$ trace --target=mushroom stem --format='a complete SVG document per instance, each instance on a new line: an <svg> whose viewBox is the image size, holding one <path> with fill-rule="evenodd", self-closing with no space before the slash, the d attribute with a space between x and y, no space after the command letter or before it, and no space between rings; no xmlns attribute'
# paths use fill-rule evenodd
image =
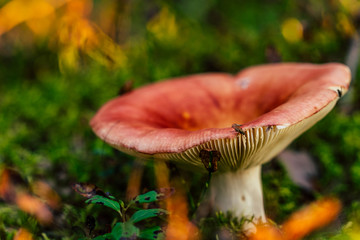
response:
<svg viewBox="0 0 360 240"><path fill-rule="evenodd" d="M254 216L255 221L261 221L265 222L266 220L263 203L263 199L261 179L261 165L245 170L240 170L233 172L227 172L214 174L210 184L210 201L215 211L220 211L224 212L231 211L236 216L240 218L245 217L249 219ZM246 228L252 228L249 226L243 226Z"/></svg>

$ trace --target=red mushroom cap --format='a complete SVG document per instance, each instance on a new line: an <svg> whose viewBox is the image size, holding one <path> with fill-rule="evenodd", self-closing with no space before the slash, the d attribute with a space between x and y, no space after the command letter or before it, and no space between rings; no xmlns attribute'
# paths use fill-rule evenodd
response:
<svg viewBox="0 0 360 240"><path fill-rule="evenodd" d="M234 76L222 73L201 74L177 78L146 86L112 100L105 104L98 112L91 121L91 125L96 134L106 142L120 150L133 155L171 160L198 166L203 166L199 157L200 150L205 148L219 151L222 159L219 170L245 168L268 161L282 150L294 139L321 119L332 109L339 98L347 91L350 80L350 71L345 65L335 63L320 65L291 63L256 66L246 69ZM242 125L239 127L231 127L234 123Z"/></svg>

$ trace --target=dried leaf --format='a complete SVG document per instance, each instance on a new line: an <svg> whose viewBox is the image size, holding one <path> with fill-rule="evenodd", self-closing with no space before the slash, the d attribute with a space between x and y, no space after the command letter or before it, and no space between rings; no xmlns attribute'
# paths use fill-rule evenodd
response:
<svg viewBox="0 0 360 240"><path fill-rule="evenodd" d="M220 160L220 154L218 151L209 149L202 149L199 154L199 156L206 169L210 172L214 172L218 170L218 163Z"/></svg>
<svg viewBox="0 0 360 240"><path fill-rule="evenodd" d="M76 183L72 185L72 187L76 192L85 197L88 198L94 197L96 195L107 197L103 190L102 190L95 185L90 183Z"/></svg>
<svg viewBox="0 0 360 240"><path fill-rule="evenodd" d="M134 86L133 87L134 83L134 82L130 80L129 80L125 82L121 87L118 93L118 95L122 95L128 93L132 91Z"/></svg>
<svg viewBox="0 0 360 240"><path fill-rule="evenodd" d="M241 128L242 125L238 124L236 124L234 123L232 126L232 127L236 132L241 134L244 135L245 135L244 129L243 131Z"/></svg>

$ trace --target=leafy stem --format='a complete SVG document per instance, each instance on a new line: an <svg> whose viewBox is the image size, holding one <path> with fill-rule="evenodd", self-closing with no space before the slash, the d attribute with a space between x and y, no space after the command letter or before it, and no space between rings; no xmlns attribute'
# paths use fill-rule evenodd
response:
<svg viewBox="0 0 360 240"><path fill-rule="evenodd" d="M106 234L97 236L95 240L116 239L133 239L137 238L146 239L152 239L157 240L165 238L164 232L160 226L155 226L143 229L138 228L135 224L141 221L162 215L169 214L166 210L158 208L150 209L144 209L136 207L138 204L149 203L161 200L170 196L174 192L173 189L160 189L157 191L151 191L137 196L133 199L125 206L124 202L115 198L115 197L105 193L97 188L91 196L87 195L88 193L81 192L82 195L90 197L85 202L89 204L96 204L103 205L112 209L120 215L122 221L115 223L111 232ZM127 218L127 212L130 208L137 209L132 215Z"/></svg>

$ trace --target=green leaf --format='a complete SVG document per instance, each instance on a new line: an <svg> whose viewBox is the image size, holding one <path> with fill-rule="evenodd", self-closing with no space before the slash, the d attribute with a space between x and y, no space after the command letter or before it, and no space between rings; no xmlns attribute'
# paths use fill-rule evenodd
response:
<svg viewBox="0 0 360 240"><path fill-rule="evenodd" d="M164 199L164 198L168 197L174 193L174 189L172 188L162 188L156 191L150 191L144 194L138 196L132 200L136 203L148 203Z"/></svg>
<svg viewBox="0 0 360 240"><path fill-rule="evenodd" d="M111 233L112 235L115 239L135 239L139 236L140 232L139 228L135 227L132 222L123 222L125 223L119 222L121 223L117 223L113 228Z"/></svg>
<svg viewBox="0 0 360 240"><path fill-rule="evenodd" d="M98 237L93 238L93 240L110 240L114 239L112 234L110 233L105 233L107 234L96 236Z"/></svg>
<svg viewBox="0 0 360 240"><path fill-rule="evenodd" d="M124 223L120 222L121 223L117 223L113 228L111 233L113 237L117 238L121 237L123 231L124 225L123 227Z"/></svg>
<svg viewBox="0 0 360 240"><path fill-rule="evenodd" d="M152 239L160 240L165 239L165 235L161 227L157 226L155 227L154 227L142 230L139 235L139 238L145 239L149 239L154 240Z"/></svg>
<svg viewBox="0 0 360 240"><path fill-rule="evenodd" d="M131 217L129 221L136 223L145 219L158 216L163 214L167 214L168 213L166 210L162 209L148 209L146 210L140 210L134 213Z"/></svg>
<svg viewBox="0 0 360 240"><path fill-rule="evenodd" d="M120 205L118 201L116 200L110 199L106 197L98 195L95 195L95 196L87 200L86 199L86 203L93 203L103 205L111 208L120 213Z"/></svg>

